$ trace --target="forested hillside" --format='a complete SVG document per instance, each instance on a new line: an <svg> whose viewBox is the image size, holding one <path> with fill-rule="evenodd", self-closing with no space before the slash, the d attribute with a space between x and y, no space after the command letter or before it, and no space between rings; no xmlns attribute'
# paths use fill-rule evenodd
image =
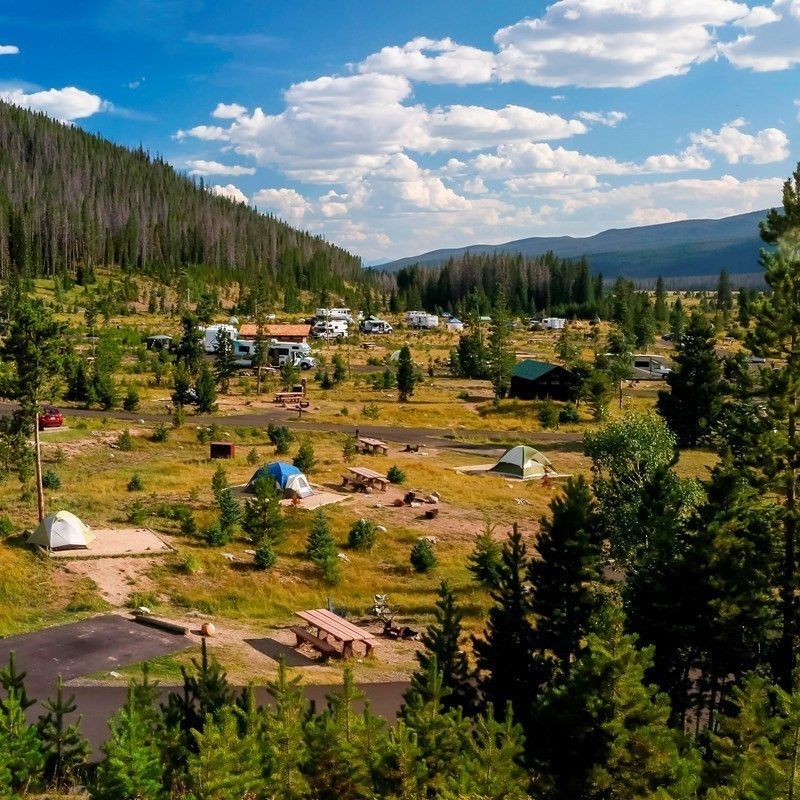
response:
<svg viewBox="0 0 800 800"><path fill-rule="evenodd" d="M355 279L360 274L360 259L318 237L296 230L273 217L213 195L202 186L176 172L168 163L141 150L131 151L83 131L5 103L0 103L0 281L16 274L28 277L74 275L81 269L113 264L169 282L182 270L194 266L206 280L257 281L279 287L293 286L314 291L339 288L343 280Z"/></svg>
<svg viewBox="0 0 800 800"><path fill-rule="evenodd" d="M594 314L596 303L601 297L603 286L602 276L591 276L586 259L571 261L559 259L550 252L542 256L526 258L518 254L500 253L477 255L466 253L459 258L451 258L440 268L417 265L400 268L396 273L399 308L454 309L459 313L490 313L499 292L504 292L510 311L516 315L526 315L544 311L568 311L579 315Z"/></svg>

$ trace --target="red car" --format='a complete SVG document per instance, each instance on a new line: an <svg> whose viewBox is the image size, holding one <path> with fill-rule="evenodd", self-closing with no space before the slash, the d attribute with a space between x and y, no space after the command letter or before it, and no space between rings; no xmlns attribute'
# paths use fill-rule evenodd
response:
<svg viewBox="0 0 800 800"><path fill-rule="evenodd" d="M39 429L43 430L47 428L52 428L61 427L63 424L63 416L59 409L52 406L45 406L39 414Z"/></svg>

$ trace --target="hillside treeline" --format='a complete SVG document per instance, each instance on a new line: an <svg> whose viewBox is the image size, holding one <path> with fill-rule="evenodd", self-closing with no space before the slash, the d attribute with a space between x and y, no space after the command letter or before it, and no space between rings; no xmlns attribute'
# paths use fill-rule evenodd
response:
<svg viewBox="0 0 800 800"><path fill-rule="evenodd" d="M344 280L354 280L360 273L359 259L319 237L296 230L273 217L211 194L204 186L178 173L160 157L152 157L141 149L132 151L79 129L4 103L0 103L0 281L15 276L77 276L80 271L99 265L113 265L171 283L180 271L195 267L199 278L215 283L258 278L277 287L292 286L317 292L324 288L340 290Z"/></svg>
<svg viewBox="0 0 800 800"><path fill-rule="evenodd" d="M440 268L415 265L401 268L396 274L399 306L407 308L447 309L474 314L478 309L483 314L490 313L500 293L504 294L512 315L532 315L538 312L567 314L579 316L594 315L603 287L602 275L591 275L587 259L563 260L550 253L531 258L505 253L487 255L467 253L459 259L452 258Z"/></svg>

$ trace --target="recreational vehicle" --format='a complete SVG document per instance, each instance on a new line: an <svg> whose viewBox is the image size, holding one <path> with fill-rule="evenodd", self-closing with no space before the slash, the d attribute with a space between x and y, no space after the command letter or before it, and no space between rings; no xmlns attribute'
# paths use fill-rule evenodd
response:
<svg viewBox="0 0 800 800"><path fill-rule="evenodd" d="M439 320L438 316L424 312L415 311L406 313L406 321L409 326L413 328L424 329L433 329L439 326Z"/></svg>
<svg viewBox="0 0 800 800"><path fill-rule="evenodd" d="M215 324L202 329L204 338L204 349L206 353L216 353L218 344L217 338L220 331L227 331L232 341L238 338L238 330L233 326L229 324Z"/></svg>
<svg viewBox="0 0 800 800"><path fill-rule="evenodd" d="M339 319L330 319L326 320L320 320L315 323L312 329L312 335L317 338L328 339L340 339L348 336L348 324L345 320Z"/></svg>
<svg viewBox="0 0 800 800"><path fill-rule="evenodd" d="M363 333L373 333L384 334L393 332L392 326L386 321L373 316L370 316L361 322L360 328Z"/></svg>

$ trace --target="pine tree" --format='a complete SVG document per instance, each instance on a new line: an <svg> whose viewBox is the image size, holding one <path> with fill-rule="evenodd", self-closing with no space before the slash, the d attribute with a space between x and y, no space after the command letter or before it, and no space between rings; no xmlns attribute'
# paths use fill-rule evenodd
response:
<svg viewBox="0 0 800 800"><path fill-rule="evenodd" d="M417 382L417 376L412 358L410 349L408 345L404 345L400 350L398 359L397 374L398 401L402 403L408 402L409 399L414 393L415 386Z"/></svg>
<svg viewBox="0 0 800 800"><path fill-rule="evenodd" d="M111 735L102 748L105 757L100 766L95 789L92 794L93 800L159 800L164 797L164 767L156 738L151 724L145 713L137 706L131 689L129 689L128 700L123 708L114 715L109 722Z"/></svg>
<svg viewBox="0 0 800 800"><path fill-rule="evenodd" d="M667 295L663 278L659 276L656 283L655 292L654 319L659 330L662 330L666 324L668 319Z"/></svg>
<svg viewBox="0 0 800 800"><path fill-rule="evenodd" d="M554 499L550 505L551 517L541 519L540 533L536 541L536 556L528 564L527 579L533 589L529 606L535 621L533 640L538 660L542 665L540 672L547 675L551 653L555 660L555 668L562 677L567 675L585 637L588 633L591 620L605 602L602 586L603 581L602 542L599 517L586 480L580 476L567 481L563 495Z"/></svg>
<svg viewBox="0 0 800 800"><path fill-rule="evenodd" d="M267 690L275 703L265 711L264 742L269 762L266 783L269 796L289 800L299 800L306 797L308 784L303 772L308 758L308 752L303 729L308 703L304 696L300 677L288 678L285 661L280 658L276 680L267 683Z"/></svg>
<svg viewBox="0 0 800 800"><path fill-rule="evenodd" d="M238 524L241 517L241 509L230 488L224 488L220 494L218 503L219 507L219 525L222 533L228 535L234 527Z"/></svg>
<svg viewBox="0 0 800 800"><path fill-rule="evenodd" d="M49 785L57 789L66 783L79 777L86 763L89 752L89 744L80 731L81 718L72 723L67 723L66 716L76 711L75 696L64 697L64 684L60 675L56 685L56 695L43 703L45 714L39 716L37 725L38 737L44 752L44 777Z"/></svg>
<svg viewBox="0 0 800 800"><path fill-rule="evenodd" d="M176 362L184 365L190 375L196 375L203 361L204 350L202 336L196 315L187 313L182 316L181 322L183 331L182 336L176 347Z"/></svg>
<svg viewBox="0 0 800 800"><path fill-rule="evenodd" d="M511 702L515 720L526 728L529 718L529 709L538 689L539 677L536 673L533 658L533 630L529 615L528 597L525 582L528 560L526 549L516 525L503 548L503 564L496 587L490 594L494 604L490 610L483 637L474 639L474 650L479 671L479 685L485 701L492 703L495 709L504 708Z"/></svg>
<svg viewBox="0 0 800 800"><path fill-rule="evenodd" d="M260 786L262 777L262 763L252 757L255 749L250 734L240 732L233 708L223 707L215 718L210 719L202 731L192 730L196 749L189 757L186 770L190 800L237 800L254 795L256 789Z"/></svg>
<svg viewBox="0 0 800 800"><path fill-rule="evenodd" d="M733 308L733 297L731 283L729 273L723 268L720 272L718 282L716 296L716 309L724 313L729 313Z"/></svg>
<svg viewBox="0 0 800 800"><path fill-rule="evenodd" d="M486 531L476 536L474 548L467 560L467 568L475 580L485 588L490 589L495 588L502 568L502 547L494 538L492 534L493 526L487 525Z"/></svg>
<svg viewBox="0 0 800 800"><path fill-rule="evenodd" d="M624 635L621 614L609 607L597 621L597 629L587 637L586 644L565 682L547 691L536 708L536 724L539 735L532 744L536 794L546 800L571 800L577 797L593 800L610 797L626 800L661 796L683 800L695 798L699 780L699 759L693 754L684 755L681 751L679 734L668 727L669 708L667 699L644 682L649 663L649 652L636 650L634 637Z"/></svg>
<svg viewBox="0 0 800 800"><path fill-rule="evenodd" d="M798 507L797 454L800 449L800 360L795 356L800 340L800 317L797 313L796 287L800 282L800 251L797 232L800 228L800 166L791 178L783 186L783 209L772 209L761 224L761 238L776 249L762 252L761 261L765 280L772 291L760 297L755 316L755 325L746 339L753 352L775 359L774 369L761 370L757 392L765 401L760 405L758 425L753 425L752 412L740 405L738 426L730 426L726 434L728 448L735 449L753 484L763 493L774 497L782 537L783 563L779 586L782 604L782 625L780 645L776 652L773 669L776 680L786 692L795 686L800 616L798 597Z"/></svg>
<svg viewBox="0 0 800 800"><path fill-rule="evenodd" d="M722 367L716 354L713 325L703 316L695 313L677 344L677 352L674 358L675 366L665 379L671 391L659 391L657 410L666 420L681 446L695 447L709 434L721 411L723 398Z"/></svg>
<svg viewBox="0 0 800 800"><path fill-rule="evenodd" d="M216 347L214 367L214 377L223 394L228 394L230 389L230 381L237 371L237 367L235 363L236 358L234 353L233 342L230 333L224 329L220 329L217 334L216 341Z"/></svg>
<svg viewBox="0 0 800 800"><path fill-rule="evenodd" d="M339 568L337 554L337 546L329 525L327 518L322 510L318 509L313 516L311 528L307 538L306 553L315 565L321 569L325 578L328 583L337 583L339 576Z"/></svg>
<svg viewBox="0 0 800 800"><path fill-rule="evenodd" d="M684 330L686 323L686 316L680 296L675 301L670 312L669 323L669 328L674 342L679 342Z"/></svg>
<svg viewBox="0 0 800 800"><path fill-rule="evenodd" d="M171 396L173 403L180 408L193 402L193 393L190 374L184 363L176 363L173 372L173 391Z"/></svg>
<svg viewBox="0 0 800 800"><path fill-rule="evenodd" d="M218 504L224 491L230 487L227 480L227 474L224 467L219 462L212 477L211 484L212 493L215 501Z"/></svg>
<svg viewBox="0 0 800 800"><path fill-rule="evenodd" d="M216 400L216 391L214 377L208 365L204 363L200 369L195 388L197 410L201 413L211 413L215 411L217 407Z"/></svg>
<svg viewBox="0 0 800 800"><path fill-rule="evenodd" d="M242 528L250 537L255 546L266 544L272 547L282 542L286 521L280 502L281 496L277 489L275 481L270 478L259 478L255 485L255 497L246 499L242 524Z"/></svg>
<svg viewBox="0 0 800 800"><path fill-rule="evenodd" d="M707 780L711 786L706 796L710 800L738 800L743 797L752 800L771 800L785 796L779 745L781 719L774 713L769 695L769 687L762 678L751 676L742 687L733 688L735 715L720 717L718 731L710 732L710 740L712 759Z"/></svg>
<svg viewBox="0 0 800 800"><path fill-rule="evenodd" d="M434 658L441 673L443 685L449 692L442 700L442 706L447 709L459 707L466 715L470 715L474 710L477 698L467 658L461 646L463 612L457 607L454 594L448 583L444 580L438 588L434 614L435 621L422 635L421 640L425 650L417 650L416 657L420 667L411 680L411 690L423 695L428 679L431 662Z"/></svg>
<svg viewBox="0 0 800 800"><path fill-rule="evenodd" d="M313 446L310 438L306 438L301 443L297 453L293 460L293 465L303 473L307 475L312 473L315 469L317 462Z"/></svg>
<svg viewBox="0 0 800 800"><path fill-rule="evenodd" d="M496 399L506 397L510 384L511 374L515 361L511 340L511 320L508 312L505 294L501 291L498 295L493 313L492 328L487 341L487 350L488 376L493 388Z"/></svg>
<svg viewBox="0 0 800 800"><path fill-rule="evenodd" d="M25 682L27 674L25 671L18 671L16 660L16 653L12 650L9 654L9 659L8 666L0 669L0 685L5 691L7 695L16 695L17 699L23 710L23 711L35 704L36 701L28 698ZM0 697L0 709L2 709L4 701Z"/></svg>
<svg viewBox="0 0 800 800"><path fill-rule="evenodd" d="M15 797L37 788L41 780L44 763L44 756L35 725L29 725L25 718L25 713L18 694L12 691L5 699L0 710L0 762L9 772L9 786Z"/></svg>
<svg viewBox="0 0 800 800"><path fill-rule="evenodd" d="M463 754L468 744L469 726L462 717L460 709L446 709L444 703L449 691L444 685L442 675L437 666L436 661L432 656L426 680L421 691L410 691L401 712L402 719L415 738L419 759L425 767L425 776L423 784L420 788L422 797L435 797L440 795L447 786L458 779L461 771Z"/></svg>

